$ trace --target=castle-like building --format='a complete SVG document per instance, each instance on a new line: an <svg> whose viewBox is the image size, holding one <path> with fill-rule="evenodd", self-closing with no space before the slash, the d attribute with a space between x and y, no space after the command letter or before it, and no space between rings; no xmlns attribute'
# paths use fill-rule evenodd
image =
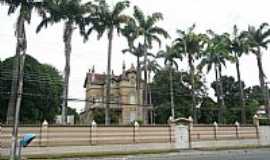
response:
<svg viewBox="0 0 270 160"><path fill-rule="evenodd" d="M125 65L123 62L122 74L118 75L114 75L112 72L111 90L110 97L110 112L113 113L111 119L112 123L123 124L129 124L133 122L138 120L142 121L147 124L152 122L152 109L151 105L143 105L143 82L144 81L140 80L141 85L137 86L137 71L133 64L127 71ZM86 75L84 86L86 90L86 102L84 112L81 113L80 116L81 123L86 124L90 124L96 118L101 115L104 116L105 109L106 105L106 74L95 73L94 66ZM137 90L139 88L140 92L139 98L138 96Z"/></svg>

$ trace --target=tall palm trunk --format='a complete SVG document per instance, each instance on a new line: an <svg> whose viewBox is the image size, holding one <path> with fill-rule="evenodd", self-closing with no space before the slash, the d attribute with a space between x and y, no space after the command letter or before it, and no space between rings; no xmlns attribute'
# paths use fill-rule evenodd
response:
<svg viewBox="0 0 270 160"><path fill-rule="evenodd" d="M171 68L169 68L169 72L170 86L170 92L171 106L171 115L174 120L175 116L175 112L174 97L173 82L172 67L172 63L169 67Z"/></svg>
<svg viewBox="0 0 270 160"><path fill-rule="evenodd" d="M18 133L19 119L21 103L23 91L23 74L24 70L25 54L27 47L26 35L25 30L24 24L25 20L23 16L20 14L18 18L17 24L16 27L17 47L16 52L18 60L16 63L18 64L18 80L16 90L16 102L13 104L16 104L15 109L15 117L13 129L12 134L12 139L10 154L10 159L12 160L16 159L15 154L16 156L17 141L18 137Z"/></svg>
<svg viewBox="0 0 270 160"><path fill-rule="evenodd" d="M20 47L18 42L16 48L16 53L13 64L12 80L11 89L10 99L9 100L7 113L6 122L7 124L11 124L14 123L14 119L15 107L16 103L15 102L17 97L16 92L18 84L18 77L19 67L20 51Z"/></svg>
<svg viewBox="0 0 270 160"><path fill-rule="evenodd" d="M109 41L108 50L108 56L107 67L107 71L106 88L106 99L105 116L105 125L109 125L110 123L110 116L109 118L110 110L110 100L111 84L111 64L112 48L113 33L114 29L112 28L110 28L108 36Z"/></svg>
<svg viewBox="0 0 270 160"><path fill-rule="evenodd" d="M241 81L241 77L240 66L239 59L237 55L237 53L235 53L236 65L237 76L239 85L240 94L241 110L241 121L244 125L246 122L246 105L245 98L244 94L243 85Z"/></svg>
<svg viewBox="0 0 270 160"><path fill-rule="evenodd" d="M194 73L195 71L193 63L193 58L191 54L188 54L188 61L190 69L190 73L191 85L192 103L192 112L195 124L196 123L198 123L197 114L196 105L195 107L196 103L196 98L194 92L194 86L195 82L194 77Z"/></svg>
<svg viewBox="0 0 270 160"><path fill-rule="evenodd" d="M137 56L137 69L136 82L137 80L136 84L137 83L136 87L137 101L137 106L138 104L137 111L137 117L141 117L141 107L140 92L140 82L141 74L140 76L141 72L140 63L140 58L141 57Z"/></svg>
<svg viewBox="0 0 270 160"><path fill-rule="evenodd" d="M71 49L71 44L73 29L72 22L66 22L65 25L64 31L64 35L63 39L65 46L65 58L66 58L65 62L64 77L63 95L62 108L62 124L66 124L66 108L68 105L68 93L69 87L70 69L70 58L72 47Z"/></svg>
<svg viewBox="0 0 270 160"><path fill-rule="evenodd" d="M144 100L143 104L146 105L148 105L148 86L147 88L148 84L148 80L147 75L148 77L147 69L147 65L148 67L147 62L147 50L146 37L144 40L144 44L143 48L144 46L143 52L144 50ZM145 120L144 110L145 110L143 106L142 110L143 116L142 114L142 119Z"/></svg>
<svg viewBox="0 0 270 160"><path fill-rule="evenodd" d="M259 72L259 76L260 86L264 96L264 100L265 106L267 108L265 108L268 115L270 118L270 110L269 101L268 94L269 96L268 90L266 86L265 80L264 77L265 76L264 73L262 63L262 57L261 52L259 47L258 50L256 54L257 62L257 64Z"/></svg>
<svg viewBox="0 0 270 160"><path fill-rule="evenodd" d="M147 89L149 94L149 104L152 105L152 99L151 90L151 86L149 85L147 85ZM148 73L148 80L150 84L151 82L151 70L149 70Z"/></svg>
<svg viewBox="0 0 270 160"><path fill-rule="evenodd" d="M219 94L220 103L221 107L220 105L219 116L219 122L223 124L224 122L225 124L224 117L225 108L224 95L223 91L222 76L222 68L220 64L219 63L217 70L218 68L218 78Z"/></svg>
<svg viewBox="0 0 270 160"><path fill-rule="evenodd" d="M148 103L148 97L147 82L148 84L147 75L147 52L146 37L144 40L144 105L147 105Z"/></svg>
<svg viewBox="0 0 270 160"><path fill-rule="evenodd" d="M147 89L149 93L149 104L152 105L152 93L150 84L148 85L147 84ZM150 124L154 123L153 122L153 112L151 109L150 116ZM150 81L151 77L151 71L150 69L148 73L148 77L149 83L150 83L151 83L151 79Z"/></svg>

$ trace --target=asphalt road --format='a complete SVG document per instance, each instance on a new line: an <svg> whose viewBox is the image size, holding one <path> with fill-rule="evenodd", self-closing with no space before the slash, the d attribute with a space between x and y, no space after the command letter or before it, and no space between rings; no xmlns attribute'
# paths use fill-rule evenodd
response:
<svg viewBox="0 0 270 160"><path fill-rule="evenodd" d="M218 151L182 151L178 153L163 154L157 155L143 155L129 156L123 157L105 158L101 158L97 159L93 158L75 159L68 159L71 160L89 160L87 159L94 160L270 160L270 149L253 149L248 150L238 150Z"/></svg>

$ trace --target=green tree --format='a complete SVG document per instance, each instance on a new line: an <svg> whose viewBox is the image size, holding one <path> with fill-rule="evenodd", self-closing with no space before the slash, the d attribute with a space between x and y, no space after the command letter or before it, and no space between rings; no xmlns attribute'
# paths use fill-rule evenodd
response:
<svg viewBox="0 0 270 160"><path fill-rule="evenodd" d="M267 49L270 42L270 29L268 24L267 23L263 23L257 28L256 28L253 26L249 26L248 29L247 34L249 39L250 45L250 49L253 54L255 54L255 55L257 59L257 65L259 72L259 77L260 85L261 89L264 94L264 98L266 109L266 113L267 111L269 118L270 116L270 106L269 104L267 88L265 82L265 74L263 69L262 60L262 49Z"/></svg>
<svg viewBox="0 0 270 160"><path fill-rule="evenodd" d="M242 84L241 79L240 64L239 59L244 53L248 53L249 47L249 45L247 37L245 33L243 32L239 34L239 33L238 29L236 25L234 25L233 32L231 40L231 53L233 54L235 62L237 74L237 78L239 86L240 94L240 100L241 104L240 104L242 108L241 113L241 122L245 124L246 122L246 105L244 92L244 88Z"/></svg>
<svg viewBox="0 0 270 160"><path fill-rule="evenodd" d="M60 113L61 96L61 92L63 87L63 80L58 70L50 65L46 64L42 64L32 57L27 55L26 57L24 71L24 77L23 81L24 85L23 88L24 92L22 95L22 105L20 115L20 122L30 124L36 124L46 120L52 124L56 115ZM12 84L13 77L12 76L12 67L15 60L16 62L16 57L11 57L4 60L0 67L1 67L0 74L0 87L1 93L0 103L1 107L0 116L0 121L4 122L5 120L6 112L8 104L8 98L10 95L9 91Z"/></svg>
<svg viewBox="0 0 270 160"><path fill-rule="evenodd" d="M229 76L222 76L222 84L224 92L224 98L225 104L227 107L225 112L225 116L226 122L232 124L236 122L234 121L240 121L241 119L242 106L241 105L242 102L240 101L239 100L241 96L241 92L239 89L239 82L234 79L233 77ZM255 86L251 87L245 89L245 82L241 81L243 88L244 95L246 95L245 100L246 98L246 108L247 122L252 123L252 120L257 108L259 107L261 101L262 105L263 103L263 96L261 92L260 93L260 88ZM219 82L215 81L211 83L211 87L215 90L215 94L217 94L217 87Z"/></svg>
<svg viewBox="0 0 270 160"><path fill-rule="evenodd" d="M158 52L157 57L158 58L164 58L164 63L169 69L169 74L170 92L170 97L171 103L170 101L171 111L171 115L174 120L175 116L175 105L174 101L173 80L173 69L174 67L177 71L178 69L178 65L175 59L177 56L177 52L174 46L168 46L167 44L166 49L167 50L162 50Z"/></svg>
<svg viewBox="0 0 270 160"><path fill-rule="evenodd" d="M157 26L157 23L161 20L163 20L163 16L162 13L156 12L149 16L145 16L142 10L140 10L136 5L134 8L134 13L133 15L137 24L138 28L139 36L143 38L143 42L144 50L143 55L144 53L144 66L146 66L147 66L147 50L152 48L153 46L152 44L154 41L158 43L160 47L161 43L160 36L162 36L165 38L169 38L169 34L162 28ZM147 99L148 94L147 87L148 80L147 79L148 75L147 72L147 68L145 67L144 70L144 104L148 104Z"/></svg>
<svg viewBox="0 0 270 160"><path fill-rule="evenodd" d="M192 108L193 117L196 124L197 122L197 114L196 107L195 107L197 103L195 98L196 96L194 92L194 75L196 71L195 69L194 62L194 61L199 59L200 58L208 38L205 34L197 34L194 32L195 26L196 25L192 25L188 30L187 32L181 30L177 30L177 32L179 36L175 41L175 45L176 45L179 51L179 54L182 54L187 57L188 61L189 69L190 74L192 83L191 84L192 89L191 87L192 92L191 96L192 96Z"/></svg>
<svg viewBox="0 0 270 160"><path fill-rule="evenodd" d="M171 115L171 106L170 108L171 101L170 82L170 68L166 67L156 73L151 84L153 104L155 111L155 122L159 124L166 124L168 119ZM191 82L189 74L186 72L180 72L173 69L173 75L172 79L173 85L173 92L175 107L175 117L187 117L191 115L190 109L192 100L190 94L191 96L191 87L190 89ZM206 93L206 89L204 83L201 79L200 75L195 75L196 93L198 99L203 99L203 97L207 97ZM182 81L178 80L182 79Z"/></svg>
<svg viewBox="0 0 270 160"><path fill-rule="evenodd" d="M214 66L215 75L216 79L219 83L218 87L218 91L217 95L219 104L220 104L219 117L219 123L224 123L224 113L225 109L223 89L221 77L222 77L222 66L226 66L226 62L227 60L231 60L232 58L229 53L230 45L229 35L225 33L220 35L215 34L213 31L209 30L208 32L211 37L211 38L208 42L206 50L200 63L198 66L199 70L200 70L205 67L207 67L207 72L208 74L213 67Z"/></svg>
<svg viewBox="0 0 270 160"><path fill-rule="evenodd" d="M19 110L21 102L21 96L23 85L22 80L24 64L25 56L27 48L27 41L25 27L25 23L26 21L29 25L31 21L32 13L33 9L37 9L38 13L42 14L42 4L44 3L39 2L24 0L19 1L15 0L0 0L0 4L9 6L8 11L8 15L10 15L15 13L18 8L19 12L18 17L16 21L15 34L17 40L16 49L16 54L17 59L14 63L13 68L13 78L11 90L11 94L8 107L7 114L7 123L10 124L14 122L15 108L19 113Z"/></svg>
<svg viewBox="0 0 270 160"><path fill-rule="evenodd" d="M62 123L65 124L66 122L66 108L68 105L68 92L69 88L70 66L70 57L72 50L72 37L74 29L76 29L76 25L79 26L82 24L83 16L84 14L89 13L91 14L93 7L91 3L81 4L81 0L47 0L46 3L46 7L45 7L47 14L42 16L42 20L38 26L36 31L38 34L43 27L47 27L49 23L50 24L55 24L60 22L64 22L63 40L65 48L64 50L65 54L65 58L64 81L63 94L62 107Z"/></svg>
<svg viewBox="0 0 270 160"><path fill-rule="evenodd" d="M112 46L114 31L116 30L118 34L120 34L122 29L121 25L126 23L129 21L130 17L122 13L129 7L129 1L121 1L116 3L116 5L111 8L107 3L105 0L98 0L98 7L95 16L95 18L88 17L85 19L87 23L91 23L91 27L89 29L86 33L85 37L87 38L90 33L94 30L98 33L98 39L100 39L107 30L108 42L109 40L108 49L108 60L107 67L106 88L106 97L105 118L105 123L106 125L110 124L109 114L110 108L110 103L111 81L111 64L112 50Z"/></svg>

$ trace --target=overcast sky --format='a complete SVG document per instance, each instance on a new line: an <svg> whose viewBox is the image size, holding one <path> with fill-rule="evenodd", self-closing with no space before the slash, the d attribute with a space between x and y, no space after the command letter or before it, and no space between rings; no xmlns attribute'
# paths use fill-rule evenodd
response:
<svg viewBox="0 0 270 160"><path fill-rule="evenodd" d="M196 22L196 32L204 32L209 28L219 33L226 32L232 32L232 28L235 23L241 30L246 29L249 24L257 26L264 22L270 23L270 12L269 8L270 4L270 0L131 0L131 5L137 5L147 14L158 11L164 13L164 20L159 25L163 27L169 32L173 39L177 36L175 32L177 28L184 30ZM76 98L85 99L85 92L83 85L86 73L95 64L96 71L101 73L106 71L107 53L107 41L106 36L98 42L95 35L86 43L83 43L82 39L77 32L75 32L72 43L71 67L70 90L69 97ZM27 33L28 48L27 53L38 59L42 63L47 63L53 65L61 72L64 67L64 46L62 41L63 29L63 25L59 24L51 26L37 34L34 32L40 20L35 13L33 17L31 25L26 27ZM15 54L15 47L16 43L14 35L14 28L17 15L7 16L7 7L0 6L0 59L2 60ZM117 75L121 72L123 59L129 68L131 63L135 63L135 58L131 56L122 54L121 50L127 47L124 37L115 37L113 44L113 50L112 67ZM241 69L243 79L248 86L259 84L256 62L254 54L241 58ZM270 76L270 54L264 51L263 62L263 66L267 76ZM234 65L228 64L224 74L235 76L236 74ZM84 103L72 103L68 104L79 111L84 107ZM214 73L210 72L206 77L209 84L214 78ZM183 62L180 68L187 69L187 63ZM109 3L113 5L118 1L110 0ZM170 40L163 41L164 44L171 42Z"/></svg>

